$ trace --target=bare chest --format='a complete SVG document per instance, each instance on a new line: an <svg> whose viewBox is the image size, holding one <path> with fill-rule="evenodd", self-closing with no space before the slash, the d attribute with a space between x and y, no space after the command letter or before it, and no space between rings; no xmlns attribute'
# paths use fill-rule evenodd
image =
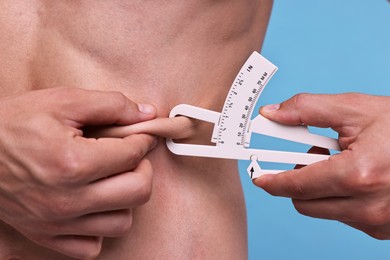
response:
<svg viewBox="0 0 390 260"><path fill-rule="evenodd" d="M35 89L54 87L80 87L90 89L117 90L123 92L136 101L143 102L149 100L159 106L163 106L168 98L173 105L178 102L199 103L204 95L204 90L225 91L242 62L252 50L260 48L268 17L264 10L263 15L255 14L259 10L270 9L257 1L115 1L36 1L2 1L0 5L2 14L0 18L0 54L5 65L0 70L0 86L3 95Z"/></svg>

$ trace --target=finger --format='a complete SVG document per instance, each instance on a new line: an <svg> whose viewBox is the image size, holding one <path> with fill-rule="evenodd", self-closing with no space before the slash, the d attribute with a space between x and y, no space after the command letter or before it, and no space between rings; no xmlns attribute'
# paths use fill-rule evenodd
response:
<svg viewBox="0 0 390 260"><path fill-rule="evenodd" d="M70 178L68 178L71 183L88 183L120 173L130 171L135 168L146 154L156 146L157 142L156 137L143 134L139 134L135 135L132 135L123 139L114 138L87 139L79 137L76 144L72 148L69 165L70 169L73 173L69 174Z"/></svg>
<svg viewBox="0 0 390 260"><path fill-rule="evenodd" d="M125 235L131 229L132 223L132 209L126 209L124 210L119 210L106 212L102 212L84 215L75 219L70 220L66 222L61 222L61 226L59 228L57 224L53 224L57 227L54 227L56 233L63 235L74 235L100 237L119 237Z"/></svg>
<svg viewBox="0 0 390 260"><path fill-rule="evenodd" d="M330 151L328 149L320 147L314 146L310 148L307 153L312 154L319 154L330 155ZM306 166L307 165L299 165L299 164L295 166L294 169L300 169Z"/></svg>
<svg viewBox="0 0 390 260"><path fill-rule="evenodd" d="M59 236L49 239L51 240L44 241L40 244L51 249L76 259L95 259L99 255L101 251L103 238L101 237L86 236L68 235L63 236Z"/></svg>
<svg viewBox="0 0 390 260"><path fill-rule="evenodd" d="M259 186L272 195L300 199L313 199L329 197L348 196L349 191L343 188L343 179L347 170L345 166L345 160L346 156L343 153L331 156L328 160L318 162L299 169L288 171L273 175L274 174L269 174L261 176L253 181L255 185Z"/></svg>
<svg viewBox="0 0 390 260"><path fill-rule="evenodd" d="M171 118L160 118L131 125L125 126L117 126L98 129L91 133L89 133L89 136L94 137L111 137L122 138L131 135L141 133L145 133L162 137L176 139L181 139L191 137L194 133L195 129L194 125L194 121L187 117L181 116Z"/></svg>
<svg viewBox="0 0 390 260"><path fill-rule="evenodd" d="M92 183L83 191L82 199L77 206L78 207L77 212L83 215L91 213L111 211L134 208L147 202L150 198L152 190L153 179L153 169L151 164L147 159L143 159L133 171L120 174Z"/></svg>
<svg viewBox="0 0 390 260"><path fill-rule="evenodd" d="M390 226L389 224L383 225L369 225L353 222L343 222L346 224L369 235L374 238L382 240L389 240L390 238Z"/></svg>
<svg viewBox="0 0 390 260"><path fill-rule="evenodd" d="M142 104L138 105L119 92L109 91L96 91L73 88L62 89L62 96L61 100L71 100L66 102L64 110L67 114L70 121L74 121L82 126L87 125L112 125L110 124L126 125L148 120L154 118L156 114L156 110L152 105Z"/></svg>
<svg viewBox="0 0 390 260"><path fill-rule="evenodd" d="M360 202L350 197L335 197L331 198L310 200L301 200L293 199L293 203L295 208L300 214L316 218L335 220L345 222L355 221L359 220L361 212L358 210L360 207Z"/></svg>
<svg viewBox="0 0 390 260"><path fill-rule="evenodd" d="M329 95L317 94L299 94L280 104L264 106L260 110L261 114L271 120L290 125L298 125L302 124L321 127L335 127L343 125L348 125L350 120L358 120L357 116L362 112L354 105L350 105L349 102L352 98L352 94Z"/></svg>

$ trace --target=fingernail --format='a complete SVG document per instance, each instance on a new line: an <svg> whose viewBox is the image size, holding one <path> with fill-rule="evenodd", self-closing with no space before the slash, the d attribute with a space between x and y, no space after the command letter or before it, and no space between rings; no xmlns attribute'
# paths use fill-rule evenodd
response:
<svg viewBox="0 0 390 260"><path fill-rule="evenodd" d="M156 110L154 106L149 104L138 104L139 111L145 114L155 114L156 112Z"/></svg>
<svg viewBox="0 0 390 260"><path fill-rule="evenodd" d="M268 113L273 112L279 109L280 108L280 104L271 104L269 105L263 106L262 108L262 112Z"/></svg>

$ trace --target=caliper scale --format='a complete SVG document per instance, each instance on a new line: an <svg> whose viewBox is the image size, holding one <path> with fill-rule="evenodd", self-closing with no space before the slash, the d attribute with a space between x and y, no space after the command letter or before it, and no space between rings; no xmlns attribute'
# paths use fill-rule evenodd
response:
<svg viewBox="0 0 390 260"><path fill-rule="evenodd" d="M253 179L258 177L263 174L277 173L282 170L269 170L261 169L258 161L281 163L308 165L328 158L328 155L312 154L250 148L251 135L255 133L334 150L340 150L338 142L336 139L310 133L306 126L287 126L276 123L269 120L258 114L252 121L252 114L258 99L268 82L277 70L277 67L258 53L254 52L245 63L237 75L226 98L223 108L221 112L217 112L185 104L178 105L171 110L170 117L180 116L184 116L213 123L214 127L211 140L215 145L184 144L175 142L171 139L167 139L167 145L171 152L180 155L245 160L250 160L251 162L247 170L249 176Z"/></svg>

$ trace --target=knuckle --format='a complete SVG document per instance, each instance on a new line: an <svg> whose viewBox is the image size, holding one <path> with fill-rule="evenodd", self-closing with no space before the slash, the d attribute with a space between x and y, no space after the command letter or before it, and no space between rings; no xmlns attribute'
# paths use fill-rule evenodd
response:
<svg viewBox="0 0 390 260"><path fill-rule="evenodd" d="M24 228L20 230L24 235L25 236L30 240L41 244L45 244L48 240L51 235L49 232L45 232L45 226L40 224L41 223L34 223L34 227L31 226L26 229Z"/></svg>
<svg viewBox="0 0 390 260"><path fill-rule="evenodd" d="M138 162L142 160L142 159L145 155L144 149L141 148L143 147L138 146L134 146L130 152L129 155L130 158L129 158L132 163L137 164L138 164Z"/></svg>
<svg viewBox="0 0 390 260"><path fill-rule="evenodd" d="M33 195L34 205L29 209L31 213L31 217L37 222L37 226L43 226L46 228L43 230L51 230L50 222L63 216L64 216L64 206L60 206L59 200L57 199L57 195L50 192L45 193L47 194L41 195L42 194L37 195ZM35 228L37 227L32 227Z"/></svg>
<svg viewBox="0 0 390 260"><path fill-rule="evenodd" d="M305 189L298 180L298 178L294 178L294 176L293 175L289 175L289 184L290 182L289 189L289 194L293 195L292 196L292 198L299 199L303 200L308 199L308 195L305 190Z"/></svg>
<svg viewBox="0 0 390 260"><path fill-rule="evenodd" d="M152 191L152 185L151 174L147 174L143 173L137 175L141 177L139 177L137 182L137 186L135 192L134 200L136 204L143 204L149 201Z"/></svg>
<svg viewBox="0 0 390 260"><path fill-rule="evenodd" d="M57 168L55 177L58 184L66 184L75 183L81 180L87 171L88 171L87 166L82 159L75 150L68 146L69 147L64 147L57 152L55 162L56 160L56 168Z"/></svg>
<svg viewBox="0 0 390 260"><path fill-rule="evenodd" d="M143 185L140 189L139 187L138 193L137 200L139 204L143 204L149 201L149 200L151 196L151 185Z"/></svg>
<svg viewBox="0 0 390 260"><path fill-rule="evenodd" d="M377 204L372 204L374 205L367 206L358 213L359 215L359 222L366 224L364 225L375 226L381 226L389 223L390 219L389 219L387 207Z"/></svg>
<svg viewBox="0 0 390 260"><path fill-rule="evenodd" d="M292 116L294 124L295 123L306 124L305 114L304 111L310 110L310 104L312 104L311 98L312 94L304 93L300 93L292 97L292 99L287 106L291 108L292 114L290 111L290 117Z"/></svg>
<svg viewBox="0 0 390 260"><path fill-rule="evenodd" d="M142 135L140 135L135 138L131 140L132 146L131 150L129 152L128 156L128 160L131 164L131 165L135 167L136 166L142 161L149 150L149 148L152 143L152 137Z"/></svg>
<svg viewBox="0 0 390 260"><path fill-rule="evenodd" d="M81 253L81 255L80 259L96 259L100 254L102 246L100 245L98 245L95 249L91 249L88 251L84 253Z"/></svg>
<svg viewBox="0 0 390 260"><path fill-rule="evenodd" d="M307 213L306 209L303 205L300 200L294 199L292 200L293 204L293 205L296 211L301 214L307 216L308 216L310 215Z"/></svg>
<svg viewBox="0 0 390 260"><path fill-rule="evenodd" d="M306 93L299 93L292 97L292 101L294 105L295 109L299 110L305 107L309 99L312 94Z"/></svg>
<svg viewBox="0 0 390 260"><path fill-rule="evenodd" d="M349 175L345 180L345 186L347 187L354 192L360 194L365 194L374 193L378 191L382 188L383 183L382 185L381 179L378 175L375 170L371 168L366 166L367 167L356 167L352 174Z"/></svg>
<svg viewBox="0 0 390 260"><path fill-rule="evenodd" d="M63 227L62 226L63 223L61 222L54 221L51 219L44 222L39 225L39 229L37 229L37 226L34 227L36 228L34 229L40 230L41 234L50 235L56 235L60 234Z"/></svg>
<svg viewBox="0 0 390 260"><path fill-rule="evenodd" d="M60 199L58 197L56 200L52 200L51 202L44 212L44 216L49 220L63 219L71 216L75 214L74 203L68 198L64 197Z"/></svg>
<svg viewBox="0 0 390 260"><path fill-rule="evenodd" d="M88 250L76 253L74 256L77 258L75 259L96 259L100 254L101 249L88 249Z"/></svg>
<svg viewBox="0 0 390 260"><path fill-rule="evenodd" d="M125 105L127 102L127 97L122 93L118 91L108 91L108 92L112 97L114 101L120 104Z"/></svg>
<svg viewBox="0 0 390 260"><path fill-rule="evenodd" d="M124 235L128 233L131 229L133 222L131 210L127 210L127 211L123 213L121 211L121 215L115 220L117 221L112 222L112 225L111 230L112 236L119 237Z"/></svg>
<svg viewBox="0 0 390 260"><path fill-rule="evenodd" d="M115 91L109 91L110 94L112 98L109 100L113 103L112 105L113 108L117 108L118 110L118 112L125 112L128 108L129 106L134 105L135 107L135 103L131 102L128 102L128 99L123 93Z"/></svg>
<svg viewBox="0 0 390 260"><path fill-rule="evenodd" d="M37 236L31 239L41 245L62 253L67 256L72 257L72 259L96 259L99 255L102 249L102 239L98 237L91 237L71 235L60 235L56 236ZM81 246L71 246L67 245L66 238L70 238L74 241L79 240Z"/></svg>
<svg viewBox="0 0 390 260"><path fill-rule="evenodd" d="M82 247L78 249L78 248L73 251L69 252L71 256L77 259L95 259L100 255L102 248L102 240L96 237L90 237L89 241L87 246Z"/></svg>
<svg viewBox="0 0 390 260"><path fill-rule="evenodd" d="M48 246L50 249L52 242L52 236L50 236L39 234L28 234L28 238L37 243L43 245Z"/></svg>
<svg viewBox="0 0 390 260"><path fill-rule="evenodd" d="M54 213L56 218L65 218L73 215L74 214L73 203L69 203L68 201L64 200L53 207L52 213Z"/></svg>

